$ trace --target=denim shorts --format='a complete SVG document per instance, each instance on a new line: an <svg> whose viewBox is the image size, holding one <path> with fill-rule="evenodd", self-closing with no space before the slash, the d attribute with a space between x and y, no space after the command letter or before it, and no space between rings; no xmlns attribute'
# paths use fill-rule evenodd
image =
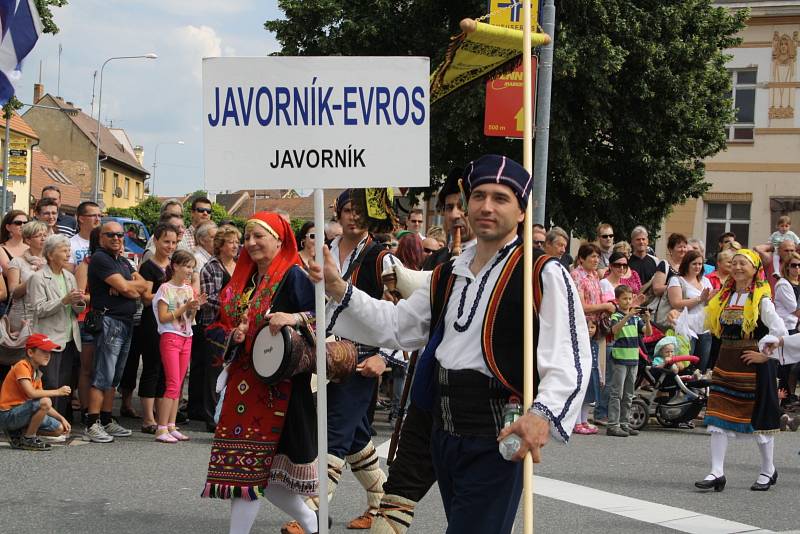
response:
<svg viewBox="0 0 800 534"><path fill-rule="evenodd" d="M96 344L92 382L94 388L105 391L119 386L125 366L132 338L132 323L123 321L104 315L102 319L102 326L100 331L96 336Z"/></svg>
<svg viewBox="0 0 800 534"><path fill-rule="evenodd" d="M94 344L95 338L94 334L85 329L83 321L79 323L80 331L80 337L82 345L89 344Z"/></svg>
<svg viewBox="0 0 800 534"><path fill-rule="evenodd" d="M35 400L31 399L6 411L0 411L0 429L11 431L21 430L26 428L34 414L39 410L40 404L40 400ZM45 431L52 432L57 430L60 425L59 421L49 415L45 415L43 420L39 427L39 431Z"/></svg>

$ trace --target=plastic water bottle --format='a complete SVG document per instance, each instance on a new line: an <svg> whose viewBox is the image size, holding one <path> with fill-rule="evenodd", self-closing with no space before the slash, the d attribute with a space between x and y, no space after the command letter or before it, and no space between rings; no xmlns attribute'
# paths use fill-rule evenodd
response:
<svg viewBox="0 0 800 534"><path fill-rule="evenodd" d="M514 423L522 414L522 409L521 400L515 396L511 396L504 407L503 414L503 429ZM512 433L504 438L499 444L499 451L501 455L505 460L510 461L516 452L520 449L521 439L517 435Z"/></svg>

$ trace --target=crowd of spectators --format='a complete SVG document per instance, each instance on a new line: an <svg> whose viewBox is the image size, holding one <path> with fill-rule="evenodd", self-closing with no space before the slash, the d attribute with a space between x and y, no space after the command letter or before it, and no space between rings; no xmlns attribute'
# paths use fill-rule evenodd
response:
<svg viewBox="0 0 800 534"><path fill-rule="evenodd" d="M214 360L204 329L218 316L220 291L232 277L242 237L237 227L211 222L211 201L204 197L195 198L189 207L191 224L184 226L183 204L175 200L164 202L157 225L137 266L123 254L124 228L113 220L101 223L101 208L91 201L79 204L75 219L60 213L60 192L51 186L44 191L31 219L19 209L7 212L0 223L0 314L7 315L4 334L35 335L32 347L21 344L0 347L0 381L9 373L13 380L29 380L31 387L7 392L14 401L30 401L23 414L37 419L44 435L59 440L75 417L82 420L87 440L103 444L132 434L111 413L117 389L122 397L120 416L141 419L140 430L167 444L188 439L175 426L187 418L201 421L213 432L217 397L215 385L222 363ZM611 435L632 434L626 425L626 398L631 396L631 370L617 367L632 354L622 345L651 325L662 330L672 327L681 312L702 325L706 304L731 277L731 260L741 246L730 231L719 236L715 250L706 252L703 242L677 233L668 236L665 258L655 257L647 228L635 226L626 242L607 222L596 227L594 239L580 244L575 259L568 252L570 236L560 227L533 226L533 247L559 259L576 283L596 354L591 386L576 433L598 433L587 417L589 404L594 404L594 424L606 424L611 404ZM753 249L762 256L776 309L790 333L797 332L800 295L800 257L789 217L780 217L776 231ZM422 210L413 209L395 233L372 236L393 253L406 269L424 270L428 260L449 243L440 226L425 227ZM335 221L318 230L313 222L305 222L296 234L300 257L307 270L318 238L330 243L343 229ZM391 403L377 403L388 410L390 421L401 413L400 398L409 354L399 354L383 382ZM699 371L705 374L714 368L714 340L707 329L691 339L691 353L699 357ZM787 390L785 402L796 403L797 368L781 369L781 386ZM21 445L30 432L24 417L0 419L0 427L25 435L11 436ZM178 400L188 373L188 401L180 411ZM28 440L28 448L42 447Z"/></svg>

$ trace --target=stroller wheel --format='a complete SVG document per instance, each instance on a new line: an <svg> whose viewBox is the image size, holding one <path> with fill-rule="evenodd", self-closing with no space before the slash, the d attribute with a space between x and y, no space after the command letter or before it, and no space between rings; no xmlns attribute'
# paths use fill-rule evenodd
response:
<svg viewBox="0 0 800 534"><path fill-rule="evenodd" d="M649 415L648 404L643 400L639 398L635 398L632 403L632 404L629 416L629 423L630 427L636 430L640 430L647 426Z"/></svg>

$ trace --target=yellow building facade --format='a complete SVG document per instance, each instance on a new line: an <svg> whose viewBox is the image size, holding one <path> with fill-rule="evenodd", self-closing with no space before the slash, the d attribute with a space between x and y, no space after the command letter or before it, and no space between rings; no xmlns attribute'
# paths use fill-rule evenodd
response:
<svg viewBox="0 0 800 534"><path fill-rule="evenodd" d="M710 251L716 250L718 235L731 230L745 247L767 242L780 215L791 215L795 233L800 233L800 112L797 108L800 91L797 54L800 47L800 1L718 1L717 5L733 10L748 8L752 12L746 28L741 32L742 42L739 47L725 51L732 56L727 65L732 81L732 104L736 110L736 121L728 127L728 148L706 161L706 180L711 186L704 196L675 207L663 226L657 248L660 257L664 254L666 237L674 231L703 240Z"/></svg>

